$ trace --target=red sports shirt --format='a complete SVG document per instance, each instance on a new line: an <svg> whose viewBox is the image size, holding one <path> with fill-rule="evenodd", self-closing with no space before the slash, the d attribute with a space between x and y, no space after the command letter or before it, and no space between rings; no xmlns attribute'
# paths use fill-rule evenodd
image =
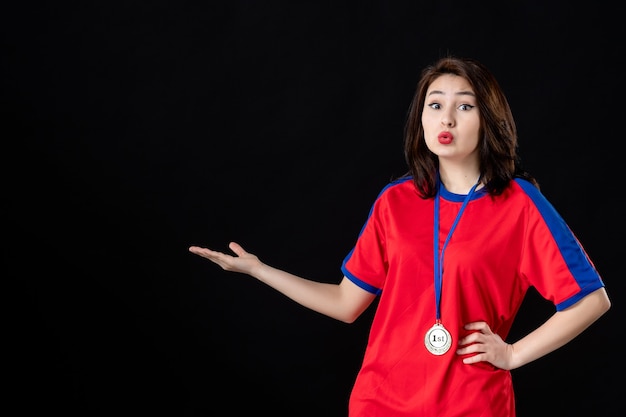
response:
<svg viewBox="0 0 626 417"><path fill-rule="evenodd" d="M515 417L515 405L511 374L486 363L466 365L455 351L459 339L466 335L463 324L483 320L505 340L528 288L532 286L560 310L572 305L586 295L604 286L601 278L576 238L559 214L540 192L527 181L517 179L499 196L491 198L484 189L476 191L467 205L445 249L440 307L442 323L451 334L452 346L445 354L435 356L425 348L424 336L436 321L436 302L434 280L434 199L420 199L411 178L404 178L387 185L376 199L354 247L344 260L341 271L356 285L380 296L363 361L350 398L349 412L352 417L443 416ZM442 189L440 196L439 251L465 197Z"/></svg>

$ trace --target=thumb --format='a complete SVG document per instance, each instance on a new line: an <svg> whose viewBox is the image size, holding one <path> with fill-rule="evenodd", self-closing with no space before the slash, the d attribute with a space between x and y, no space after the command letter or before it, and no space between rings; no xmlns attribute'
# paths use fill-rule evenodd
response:
<svg viewBox="0 0 626 417"><path fill-rule="evenodd" d="M243 248L242 246L235 242L230 242L229 244L229 248L237 255L241 257L242 256L246 254L246 252Z"/></svg>

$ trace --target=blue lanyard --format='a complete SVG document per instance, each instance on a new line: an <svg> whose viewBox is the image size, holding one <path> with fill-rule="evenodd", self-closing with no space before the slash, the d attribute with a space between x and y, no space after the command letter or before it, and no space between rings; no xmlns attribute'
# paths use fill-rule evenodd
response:
<svg viewBox="0 0 626 417"><path fill-rule="evenodd" d="M441 318L440 305L442 288L443 268L443 262L444 252L449 241L460 219L462 214L471 198L480 181L479 181L474 185L466 196L458 213L449 231L440 253L438 253L439 241L440 205L440 192L442 185L440 180L438 177L437 191L434 202L434 280L435 290L436 312L436 319L438 323Z"/></svg>

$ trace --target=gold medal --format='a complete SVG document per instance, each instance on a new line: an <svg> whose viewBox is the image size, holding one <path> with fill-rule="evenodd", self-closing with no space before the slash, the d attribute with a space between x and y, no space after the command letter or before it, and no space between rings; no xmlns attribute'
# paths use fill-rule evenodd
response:
<svg viewBox="0 0 626 417"><path fill-rule="evenodd" d="M437 322L434 326L429 329L426 334L424 340L425 345L428 351L435 355L441 355L447 352L451 346L452 339L450 334L441 323Z"/></svg>

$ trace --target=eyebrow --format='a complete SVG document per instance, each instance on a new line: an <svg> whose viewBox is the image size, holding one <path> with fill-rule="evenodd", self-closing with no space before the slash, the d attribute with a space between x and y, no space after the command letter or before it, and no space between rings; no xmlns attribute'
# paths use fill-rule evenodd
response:
<svg viewBox="0 0 626 417"><path fill-rule="evenodd" d="M456 93L453 95L462 96L470 96L475 97L475 95L473 92L469 91L461 91ZM445 95L445 93L443 91L439 90L433 90L427 95L429 96L434 94L438 94Z"/></svg>

